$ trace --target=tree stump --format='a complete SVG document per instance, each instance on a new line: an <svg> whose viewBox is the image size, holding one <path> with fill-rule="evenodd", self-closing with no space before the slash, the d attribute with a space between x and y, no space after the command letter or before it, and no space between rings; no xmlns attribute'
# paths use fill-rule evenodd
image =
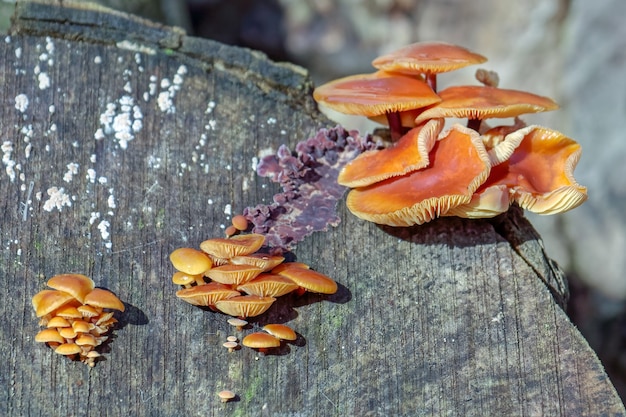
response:
<svg viewBox="0 0 626 417"><path fill-rule="evenodd" d="M341 225L324 233L316 233L296 246L297 259L336 279L341 288L334 296L282 297L268 313L251 323L254 328L268 322L285 322L296 329L300 339L265 357L247 348L229 354L220 344L234 331L223 316L177 300L168 253L181 246L196 247L205 239L222 235L230 213L271 200L278 187L257 176L252 166L261 153L284 143L291 147L332 123L318 113L310 95L312 86L304 70L291 65L273 63L258 53L185 36L182 32L108 10L64 3L18 3L11 34L0 45L2 172L0 179L2 252L0 258L3 329L0 338L0 414L9 416L66 415L89 416L275 415L322 416L558 415L562 416L625 415L624 408L596 356L562 311L568 293L563 275L543 251L540 239L518 208L488 222L445 218L414 228L387 228L360 221L340 206ZM33 339L39 328L30 301L52 275L69 272L84 273L99 285L116 293L127 305L103 359L93 369L56 354ZM238 393L235 401L222 404L216 394L224 388Z"/></svg>

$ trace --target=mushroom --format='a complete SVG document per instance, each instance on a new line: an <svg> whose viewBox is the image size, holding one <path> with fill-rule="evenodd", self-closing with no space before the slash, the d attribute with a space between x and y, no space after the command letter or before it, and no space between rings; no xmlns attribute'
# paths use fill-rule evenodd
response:
<svg viewBox="0 0 626 417"><path fill-rule="evenodd" d="M227 341L222 344L223 347L227 348L229 353L231 353L235 351L238 348L239 344L235 341Z"/></svg>
<svg viewBox="0 0 626 417"><path fill-rule="evenodd" d="M111 292L107 290L99 288L94 288L91 292L87 294L85 298L84 303L91 306L102 309L106 308L109 309L114 309L123 312L125 309L124 304L120 301L118 297Z"/></svg>
<svg viewBox="0 0 626 417"><path fill-rule="evenodd" d="M47 285L52 288L61 291L71 294L73 297L81 303L83 303L85 297L90 291L94 289L94 282L87 276L79 274L61 274L52 277L48 280Z"/></svg>
<svg viewBox="0 0 626 417"><path fill-rule="evenodd" d="M296 266L292 266L277 273L287 278L297 284L300 289L299 293L302 294L306 291L324 294L333 294L337 292L338 287L336 282L325 275L310 269L303 268Z"/></svg>
<svg viewBox="0 0 626 417"><path fill-rule="evenodd" d="M70 302L60 307L54 311L54 316L62 317L68 319L78 319L82 318L82 313L78 310L79 302Z"/></svg>
<svg viewBox="0 0 626 417"><path fill-rule="evenodd" d="M455 123L435 145L429 155L430 166L417 170L403 176L391 178L367 187L353 189L348 195L346 204L352 213L363 219L392 226L410 226L416 224L422 224L449 211L453 207L468 203L476 190L487 178L491 168L487 152L477 132Z"/></svg>
<svg viewBox="0 0 626 417"><path fill-rule="evenodd" d="M339 175L337 180L339 184L353 188L367 186L391 177L401 176L415 170L426 167L429 163L428 154L432 149L444 124L444 119L433 119L420 126L414 128L405 134L396 142L386 149L366 151L344 166Z"/></svg>
<svg viewBox="0 0 626 417"><path fill-rule="evenodd" d="M452 117L469 119L468 126L478 130L481 120L489 118L504 118L518 116L522 114L548 111L557 109L559 105L549 98L522 91L485 86L455 86L444 89L438 93L442 101L426 109L414 121L418 124L430 119Z"/></svg>
<svg viewBox="0 0 626 417"><path fill-rule="evenodd" d="M349 76L332 81L316 88L313 94L315 100L319 103L345 114L360 115L370 117L386 115L393 139L400 138L402 131L400 113L411 110L420 109L441 101L440 97L425 83L420 79L400 74L380 71L374 73Z"/></svg>
<svg viewBox="0 0 626 417"><path fill-rule="evenodd" d="M265 240L264 236L259 234L248 234L244 235L238 235L227 238L214 238L203 241L200 245L201 250L213 257L224 259L229 259L235 256L242 255L248 255L257 251L263 244Z"/></svg>
<svg viewBox="0 0 626 417"><path fill-rule="evenodd" d="M214 309L217 301L230 298L236 296L240 296L239 292L234 290L230 287L216 282L195 286L194 287L182 289L176 292L176 296L184 301L193 305L209 307Z"/></svg>
<svg viewBox="0 0 626 417"><path fill-rule="evenodd" d="M237 296L216 302L216 308L224 313L235 317L242 318L258 316L268 310L276 299L272 297L262 297L254 295L246 295L244 296Z"/></svg>
<svg viewBox="0 0 626 417"><path fill-rule="evenodd" d="M178 271L173 274L172 278L172 282L177 285L181 285L188 289L193 284L202 285L206 283L204 280L204 273L202 273L195 275L188 274L182 271Z"/></svg>
<svg viewBox="0 0 626 417"><path fill-rule="evenodd" d="M282 324L268 324L263 327L263 330L267 332L273 336L281 340L285 340L292 341L297 339L297 336L294 330L287 326Z"/></svg>
<svg viewBox="0 0 626 417"><path fill-rule="evenodd" d="M248 282L238 286L236 289L250 295L257 295L263 297L279 297L289 293L299 288L298 284L286 277L278 274L269 274L265 273L260 275L256 278Z"/></svg>
<svg viewBox="0 0 626 417"><path fill-rule="evenodd" d="M54 290L43 290L32 297L32 304L35 310L37 317L42 317L52 312L58 308L75 299L71 294L62 291Z"/></svg>
<svg viewBox="0 0 626 417"><path fill-rule="evenodd" d="M245 216L244 216L240 214L233 216L233 217L231 221L232 222L232 226L236 228L239 231L245 231L248 227L248 221Z"/></svg>
<svg viewBox="0 0 626 417"><path fill-rule="evenodd" d="M486 186L505 184L511 191L512 199L525 209L540 214L552 214L566 211L576 207L584 202L587 197L586 188L578 184L574 178L573 173L581 154L581 148L578 143L557 131L539 126L530 126L507 135L507 140L518 142L519 137L523 138L508 160L494 168L492 173L486 182Z"/></svg>
<svg viewBox="0 0 626 417"><path fill-rule="evenodd" d="M65 343L65 339L60 335L56 329L52 328L46 328L39 331L35 337L35 342L50 343L56 343L60 344Z"/></svg>
<svg viewBox="0 0 626 417"><path fill-rule="evenodd" d="M243 264L238 265L234 264L228 264L220 266L211 269L206 272L206 275L214 281L224 284L233 285L239 285L249 281L257 277L262 272L261 268L255 266Z"/></svg>
<svg viewBox="0 0 626 417"><path fill-rule="evenodd" d="M238 331L242 331L243 329L248 323L247 321L242 319L232 317L234 318L227 319L227 323L235 327Z"/></svg>
<svg viewBox="0 0 626 417"><path fill-rule="evenodd" d="M54 328L71 327L71 323L66 318L58 316L53 316L55 317L50 318L46 325L47 328Z"/></svg>
<svg viewBox="0 0 626 417"><path fill-rule="evenodd" d="M227 390L223 390L218 393L218 397L220 398L221 402L225 403L232 400L236 397L236 394L234 392Z"/></svg>
<svg viewBox="0 0 626 417"><path fill-rule="evenodd" d="M64 343L60 345L55 349L55 353L56 353L67 356L72 356L81 352L81 348L77 345L74 343Z"/></svg>
<svg viewBox="0 0 626 417"><path fill-rule="evenodd" d="M170 260L175 268L179 271L192 275L202 274L212 267L212 260L203 252L192 248L179 248L170 253Z"/></svg>
<svg viewBox="0 0 626 417"><path fill-rule="evenodd" d="M470 51L463 47L443 42L438 42L426 41L411 44L389 53L381 56L373 60L372 64L376 69L392 72L402 73L408 75L424 75L429 86L436 91L436 74L455 70L467 66L486 62L487 58L479 54Z"/></svg>
<svg viewBox="0 0 626 417"><path fill-rule="evenodd" d="M288 268L295 267L297 267L306 269L310 269L309 265L306 264L301 262L285 262L273 268L270 272L273 274L278 274L282 271Z"/></svg>
<svg viewBox="0 0 626 417"><path fill-rule="evenodd" d="M280 340L277 338L267 333L261 332L257 332L247 335L242 341L242 345L250 348L257 349L261 353L265 354L269 349L279 347L280 345Z"/></svg>
<svg viewBox="0 0 626 417"><path fill-rule="evenodd" d="M261 253L253 253L249 255L242 255L233 257L229 260L233 264L240 264L251 265L260 268L263 272L268 271L275 267L283 262L285 258L281 256L277 255L272 255Z"/></svg>

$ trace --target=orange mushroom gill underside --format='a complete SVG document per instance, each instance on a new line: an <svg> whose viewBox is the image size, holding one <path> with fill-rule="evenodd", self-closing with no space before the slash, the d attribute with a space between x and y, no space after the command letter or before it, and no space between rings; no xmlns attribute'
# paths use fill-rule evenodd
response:
<svg viewBox="0 0 626 417"><path fill-rule="evenodd" d="M352 190L347 196L347 206L357 216L377 223L395 226L409 226L415 224L421 224L443 214L452 207L469 202L473 193L486 180L490 169L489 158L477 132L455 124L443 139L436 143L429 155L430 165L423 169L414 171L406 175L385 180L367 187Z"/></svg>

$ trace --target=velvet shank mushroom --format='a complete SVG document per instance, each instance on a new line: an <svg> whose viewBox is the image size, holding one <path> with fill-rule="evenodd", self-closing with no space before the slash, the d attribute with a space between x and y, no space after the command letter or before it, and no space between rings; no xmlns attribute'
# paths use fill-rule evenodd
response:
<svg viewBox="0 0 626 417"><path fill-rule="evenodd" d="M425 167L429 164L428 154L432 149L444 124L443 119L432 119L421 125L412 129L389 147L381 150L374 150L366 151L350 162L341 170L337 180L339 184L352 188L370 185L388 178L400 176Z"/></svg>
<svg viewBox="0 0 626 417"><path fill-rule="evenodd" d="M456 124L435 145L429 155L430 166L399 177L390 178L367 187L353 189L348 195L346 204L352 213L363 219L392 226L408 226L425 223L445 213L453 207L469 202L474 192L487 178L491 168L487 152L477 132Z"/></svg>
<svg viewBox="0 0 626 417"><path fill-rule="evenodd" d="M418 78L381 71L375 73L355 75L334 80L315 89L314 97L317 102L345 114L360 115L370 117L386 115L393 136L402 132L399 113L422 108L441 101L440 97L425 83Z"/></svg>
<svg viewBox="0 0 626 417"><path fill-rule="evenodd" d="M471 65L479 64L488 61L486 57L459 46L443 42L426 41L411 44L377 58L371 64L376 68L383 71L401 73L409 75L418 75L423 74L433 90L436 90L436 74L456 70Z"/></svg>
<svg viewBox="0 0 626 417"><path fill-rule="evenodd" d="M264 236L259 234L248 234L244 235L238 235L227 238L214 238L203 241L200 245L200 248L211 256L222 259L229 259L235 256L242 255L248 255L257 251L263 244L265 240Z"/></svg>
<svg viewBox="0 0 626 417"><path fill-rule="evenodd" d="M216 308L226 314L243 319L248 317L252 317L260 315L267 311L276 299L272 297L262 297L254 295L246 295L244 296L238 296L222 300L216 302Z"/></svg>
<svg viewBox="0 0 626 417"><path fill-rule="evenodd" d="M442 101L426 109L414 120L417 124L433 118L444 118L448 117L467 118L472 122L490 118L505 118L518 116L522 114L548 111L557 109L559 107L552 99L522 91L485 86L455 86L444 89L438 93Z"/></svg>

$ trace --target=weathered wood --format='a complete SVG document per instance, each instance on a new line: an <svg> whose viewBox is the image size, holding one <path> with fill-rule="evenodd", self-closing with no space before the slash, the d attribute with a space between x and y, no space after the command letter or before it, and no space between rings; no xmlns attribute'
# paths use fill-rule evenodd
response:
<svg viewBox="0 0 626 417"><path fill-rule="evenodd" d="M330 123L315 110L306 73L291 66L272 63L259 54L198 39L119 14L27 3L18 5L12 35L0 44L1 126L5 170L0 178L2 252L0 256L0 312L4 322L0 339L0 415L134 415L138 416L221 415L383 416L394 415L625 415L625 410L597 358L557 304L567 297L563 277L547 258L532 227L516 209L490 222L445 218L411 229L382 228L356 219L341 207L342 224L328 233L317 233L298 245L295 255L342 284L337 295L284 298L253 326L270 321L289 322L301 336L300 341L264 358L247 348L230 354L219 345L232 331L224 316L196 308L175 299L168 254L179 246L196 246L205 238L221 235L228 203L234 212L270 200L275 188L250 168L259 151L285 143L291 146ZM29 300L51 275L70 271L84 273L120 296L127 306L105 359L92 369L54 354L32 340L38 328ZM49 208L47 189L62 186L72 204ZM230 388L239 394L238 401L221 405L215 393ZM123 120L131 121L130 136L120 135ZM100 39L113 33L127 36ZM78 163L73 175L68 165Z"/></svg>

